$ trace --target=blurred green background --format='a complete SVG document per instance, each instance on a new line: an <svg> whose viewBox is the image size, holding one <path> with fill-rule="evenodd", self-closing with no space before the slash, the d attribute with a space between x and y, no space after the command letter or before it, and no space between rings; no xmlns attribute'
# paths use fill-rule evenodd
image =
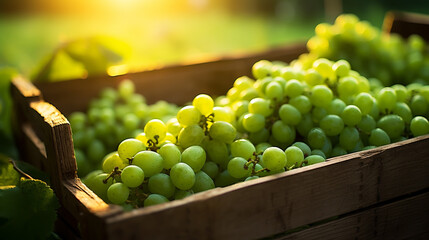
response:
<svg viewBox="0 0 429 240"><path fill-rule="evenodd" d="M38 67L60 44L75 39L90 36L110 36L124 42L128 47L125 63L134 71L173 63L203 61L219 56L257 51L298 41L304 41L313 35L314 27L321 22L331 22L340 12L353 13L381 28L384 15L388 10L397 10L427 13L429 4L427 1L411 1L389 0L377 1L365 0L361 1L341 0L237 0L233 1L221 0L87 0L62 1L41 0L0 1L0 67L9 66L15 68L22 74L30 76Z"/></svg>

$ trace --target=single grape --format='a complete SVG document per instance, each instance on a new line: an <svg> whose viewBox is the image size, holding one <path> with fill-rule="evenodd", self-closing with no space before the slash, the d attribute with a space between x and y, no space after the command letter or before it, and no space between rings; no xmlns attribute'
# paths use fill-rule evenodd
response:
<svg viewBox="0 0 429 240"><path fill-rule="evenodd" d="M314 149L314 148L318 149L322 148L325 143L325 142L327 139L325 132L320 128L312 128L308 134L307 139L308 142L310 147Z"/></svg>
<svg viewBox="0 0 429 240"><path fill-rule="evenodd" d="M247 159L252 158L252 157L256 150L254 145L248 140L244 139L240 139L233 142L230 147L232 157L241 157L247 160Z"/></svg>
<svg viewBox="0 0 429 240"><path fill-rule="evenodd" d="M221 166L226 166L229 159L229 151L227 146L228 145L223 142L216 140L214 140L206 139L203 143L202 145L205 150L207 155L210 160Z"/></svg>
<svg viewBox="0 0 429 240"><path fill-rule="evenodd" d="M178 121L183 127L190 126L196 124L197 124L200 122L200 118L201 114L198 110L198 109L193 106L185 106L179 110L176 117Z"/></svg>
<svg viewBox="0 0 429 240"><path fill-rule="evenodd" d="M143 170L146 177L150 177L156 174L161 172L163 168L163 160L162 156L158 153L151 151L141 151L134 156L132 163L133 164L139 167Z"/></svg>
<svg viewBox="0 0 429 240"><path fill-rule="evenodd" d="M150 194L144 201L144 207L146 207L163 203L170 201L167 198L162 195L158 194Z"/></svg>
<svg viewBox="0 0 429 240"><path fill-rule="evenodd" d="M340 144L345 150L350 151L355 147L360 138L359 133L355 127L345 127L341 133L340 132L339 142Z"/></svg>
<svg viewBox="0 0 429 240"><path fill-rule="evenodd" d="M410 127L411 132L413 135L415 137L428 134L429 132L429 124L428 120L424 117L420 116L416 116L411 120Z"/></svg>
<svg viewBox="0 0 429 240"><path fill-rule="evenodd" d="M304 92L304 85L299 81L295 79L290 79L292 80L287 81L284 91L285 96L292 98L296 97L300 95Z"/></svg>
<svg viewBox="0 0 429 240"><path fill-rule="evenodd" d="M165 124L160 120L158 119L153 119L146 123L146 124L144 128L144 132L147 139L150 140L157 142L158 141L162 141L165 137L167 132L167 128Z"/></svg>
<svg viewBox="0 0 429 240"><path fill-rule="evenodd" d="M312 107L312 104L309 98L303 95L300 95L291 99L290 99L289 103L301 112L301 114L305 114L310 112Z"/></svg>
<svg viewBox="0 0 429 240"><path fill-rule="evenodd" d="M272 171L280 170L281 169L285 167L287 162L286 160L286 156L285 152L281 149L277 147L270 147L265 150L262 156L263 161L266 168Z"/></svg>
<svg viewBox="0 0 429 240"><path fill-rule="evenodd" d="M396 139L400 137L403 133L405 129L405 124L401 117L397 115L391 114L390 115L382 116L377 123L377 127L382 129L389 135L390 139Z"/></svg>
<svg viewBox="0 0 429 240"><path fill-rule="evenodd" d="M345 60L339 60L333 64L332 69L335 73L336 75L340 77L344 77L348 75L351 69L350 63ZM316 28L317 30L317 27Z"/></svg>
<svg viewBox="0 0 429 240"><path fill-rule="evenodd" d="M195 193L191 190L176 190L174 198L176 200L183 199L194 194Z"/></svg>
<svg viewBox="0 0 429 240"><path fill-rule="evenodd" d="M254 98L251 100L250 101L248 105L248 109L249 113L260 114L266 117L272 114L273 112L273 110L271 106L271 100L257 97L259 98Z"/></svg>
<svg viewBox="0 0 429 240"><path fill-rule="evenodd" d="M271 132L273 137L279 142L288 145L292 144L295 139L296 135L296 132L293 126L292 127L286 124L282 121L281 120L277 120L272 126Z"/></svg>
<svg viewBox="0 0 429 240"><path fill-rule="evenodd" d="M195 183L192 188L193 192L197 193L200 192L201 192L215 188L215 185L213 179L203 171L201 171L195 174Z"/></svg>
<svg viewBox="0 0 429 240"><path fill-rule="evenodd" d="M299 148L295 146L289 146L285 151L287 162L286 167L288 168L295 167L299 167L304 160L304 155L303 151Z"/></svg>
<svg viewBox="0 0 429 240"><path fill-rule="evenodd" d="M167 198L171 198L174 194L176 189L169 175L162 173L157 173L149 178L148 185L150 192L153 193L162 195Z"/></svg>
<svg viewBox="0 0 429 240"><path fill-rule="evenodd" d="M327 136L332 136L339 135L343 129L344 128L344 124L343 119L336 115L327 115L321 120L319 124L321 129L325 132Z"/></svg>
<svg viewBox="0 0 429 240"><path fill-rule="evenodd" d="M116 167L118 167L118 169L122 169L127 165L119 156L117 152L112 152L104 157L102 165L103 172L108 173L112 172L115 168Z"/></svg>
<svg viewBox="0 0 429 240"><path fill-rule="evenodd" d="M264 128L265 126L265 118L263 115L259 114L258 114L249 113L244 115L242 124L246 131L251 132L257 132Z"/></svg>
<svg viewBox="0 0 429 240"><path fill-rule="evenodd" d="M304 156L305 157L306 157L310 155L311 155L311 149L306 143L302 142L295 142L295 143L291 145L297 147L303 152Z"/></svg>
<svg viewBox="0 0 429 240"><path fill-rule="evenodd" d="M232 177L229 173L227 169L226 169L220 173L215 179L215 186L218 187L223 187L231 185L236 183L239 182L239 179Z"/></svg>
<svg viewBox="0 0 429 240"><path fill-rule="evenodd" d="M186 163L188 165L196 172L200 171L203 166L204 166L206 159L206 153L204 149L200 146L191 146L187 148L182 152L182 162Z"/></svg>
<svg viewBox="0 0 429 240"><path fill-rule="evenodd" d="M378 94L377 97L377 102L380 109L382 113L388 113L392 111L395 106L397 99L395 90L389 87L384 87L386 88L381 89Z"/></svg>
<svg viewBox="0 0 429 240"><path fill-rule="evenodd" d="M219 166L214 162L210 161L206 161L204 165L201 170L203 171L209 176L213 179L215 179L219 172Z"/></svg>
<svg viewBox="0 0 429 240"><path fill-rule="evenodd" d="M129 159L132 159L137 153L146 149L146 146L140 141L136 139L132 138L128 139L126 139L121 142L118 147L118 154L124 162L125 161L129 161Z"/></svg>
<svg viewBox="0 0 429 240"><path fill-rule="evenodd" d="M121 179L124 184L128 187L133 188L140 186L143 182L145 177L144 174L143 170L139 167L135 165L129 165L122 170L121 175Z"/></svg>
<svg viewBox="0 0 429 240"><path fill-rule="evenodd" d="M385 131L380 128L375 128L375 129L371 131L371 133L369 137L369 143L374 146L379 146L386 145L391 143L391 141L388 135Z"/></svg>
<svg viewBox="0 0 429 240"><path fill-rule="evenodd" d="M165 169L169 169L176 164L180 162L181 162L181 155L182 155L180 150L176 145L171 143L168 143L164 145L158 150L158 152L161 156L163 159L163 168Z"/></svg>
<svg viewBox="0 0 429 240"><path fill-rule="evenodd" d="M318 155L311 155L307 157L306 157L304 161L306 162L306 165L312 165L318 163L325 162L326 160L322 156Z"/></svg>
<svg viewBox="0 0 429 240"><path fill-rule="evenodd" d="M301 120L302 116L299 110L294 107L293 105L287 104L283 104L280 108L278 114L279 112L280 119L286 124L294 126L298 124Z"/></svg>
<svg viewBox="0 0 429 240"><path fill-rule="evenodd" d="M233 157L229 162L227 167L228 171L232 177L239 179L240 179L248 175L250 170L250 168L246 167L247 160L241 157Z"/></svg>
<svg viewBox="0 0 429 240"><path fill-rule="evenodd" d="M195 174L192 168L188 165L186 163L180 162L175 165L171 168L170 175L173 184L179 189L184 190L188 190L192 188L195 182Z"/></svg>
<svg viewBox="0 0 429 240"><path fill-rule="evenodd" d="M192 103L195 108L202 114L205 116L207 116L213 112L214 102L212 98L209 95L205 94L199 94L194 98Z"/></svg>
<svg viewBox="0 0 429 240"><path fill-rule="evenodd" d="M357 124L358 129L366 134L370 134L372 130L376 128L376 124L377 124L373 117L370 115L363 115L361 121Z"/></svg>
<svg viewBox="0 0 429 240"><path fill-rule="evenodd" d="M204 131L199 125L195 124L193 124L182 129L179 134L178 137L178 141L179 145L183 148L186 148L190 146L197 145L201 144L202 141L205 135L204 136Z"/></svg>
<svg viewBox="0 0 429 240"><path fill-rule="evenodd" d="M111 185L107 190L107 196L110 202L114 203L119 205L125 203L126 200L128 199L129 195L130 192L128 188L125 184L119 182Z"/></svg>
<svg viewBox="0 0 429 240"><path fill-rule="evenodd" d="M230 123L222 121L215 121L211 126L209 130L209 134L211 138L227 143L231 143L235 140L237 133L236 129Z"/></svg>
<svg viewBox="0 0 429 240"><path fill-rule="evenodd" d="M314 86L311 90L311 103L315 106L321 107L325 107L329 106L329 105L333 99L333 93L331 89L324 85L316 85L318 86Z"/></svg>
<svg viewBox="0 0 429 240"><path fill-rule="evenodd" d="M362 113L358 107L354 105L349 105L345 107L341 115L341 117L343 120L345 125L350 126L354 126L358 124L361 121L362 117Z"/></svg>
<svg viewBox="0 0 429 240"><path fill-rule="evenodd" d="M369 114L375 102L375 100L369 93L363 92L361 93L359 93L354 100L353 104L359 108L363 116L364 115Z"/></svg>

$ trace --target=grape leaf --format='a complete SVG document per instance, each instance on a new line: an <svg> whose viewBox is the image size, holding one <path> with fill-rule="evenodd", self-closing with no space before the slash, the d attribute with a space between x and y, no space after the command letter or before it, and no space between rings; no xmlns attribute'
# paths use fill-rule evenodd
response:
<svg viewBox="0 0 429 240"><path fill-rule="evenodd" d="M20 179L20 174L14 169L12 163L11 165L8 159L8 158L0 154L0 186L17 185Z"/></svg>
<svg viewBox="0 0 429 240"><path fill-rule="evenodd" d="M43 181L32 179L30 180L22 178L16 186L4 187L0 188L0 232L2 239L44 239L48 238L53 230L56 217L56 211L60 205L52 189Z"/></svg>

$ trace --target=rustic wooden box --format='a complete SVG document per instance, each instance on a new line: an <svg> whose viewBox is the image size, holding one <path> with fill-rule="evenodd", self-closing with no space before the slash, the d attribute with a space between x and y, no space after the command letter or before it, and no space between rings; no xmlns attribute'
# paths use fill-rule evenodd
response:
<svg viewBox="0 0 429 240"><path fill-rule="evenodd" d="M116 86L121 79L128 78L135 82L137 91L145 95L149 102L162 99L179 104L189 101L198 93L204 92L214 95L225 94L236 77L249 74L252 63L261 59L290 61L306 50L303 43L258 54L219 59L211 62L181 66L172 66L160 69L114 77L102 77L89 80L81 79L35 86L20 78L14 79L11 89L15 110L14 131L22 159L32 163L50 174L51 183L62 205L59 214L57 229L63 238L106 239L244 239L272 238L277 239L324 239L328 238L401 239L405 238L418 239L429 239L429 135L415 138L374 149L332 158L326 162L223 188L218 188L191 196L185 199L123 213L119 207L105 203L83 184L77 176L70 125L64 115L77 110L84 110L88 102L103 86Z"/></svg>

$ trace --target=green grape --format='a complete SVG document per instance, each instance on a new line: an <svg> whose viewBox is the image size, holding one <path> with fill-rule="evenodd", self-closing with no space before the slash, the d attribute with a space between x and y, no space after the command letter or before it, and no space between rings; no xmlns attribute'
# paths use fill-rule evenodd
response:
<svg viewBox="0 0 429 240"><path fill-rule="evenodd" d="M359 133L355 127L352 127L348 126L347 128L346 126L340 134L339 139L340 146L344 148L345 150L350 151L355 147L360 138Z"/></svg>
<svg viewBox="0 0 429 240"><path fill-rule="evenodd" d="M100 140L96 139L95 139L91 142L90 142L87 148L87 156L89 161L93 163L101 163L101 162L103 158L106 154L106 150L104 145Z"/></svg>
<svg viewBox="0 0 429 240"><path fill-rule="evenodd" d="M163 168L165 169L169 169L176 164L182 161L181 160L182 155L180 150L176 145L171 143L168 143L164 145L158 150L158 152L161 156L163 160Z"/></svg>
<svg viewBox="0 0 429 240"><path fill-rule="evenodd" d="M405 124L401 117L397 115L392 114L390 115L386 115L379 119L377 123L377 127L382 129L389 135L390 139L395 139L400 137L403 133L405 129Z"/></svg>
<svg viewBox="0 0 429 240"><path fill-rule="evenodd" d="M240 91L236 88L234 87L229 89L226 95L230 102L231 102L235 101L239 99Z"/></svg>
<svg viewBox="0 0 429 240"><path fill-rule="evenodd" d="M325 159L326 159L326 155L325 154L322 150L318 149L315 149L311 151L311 155L317 155L323 157Z"/></svg>
<svg viewBox="0 0 429 240"><path fill-rule="evenodd" d="M337 87L338 94L342 97L352 96L352 95L356 94L356 93L358 89L358 82L356 78L351 76L347 76L339 79L339 81Z"/></svg>
<svg viewBox="0 0 429 240"><path fill-rule="evenodd" d="M204 136L204 131L199 125L195 124L193 124L182 129L179 134L178 137L178 141L179 145L183 148L186 148L190 146L197 145L201 144L202 141L205 135Z"/></svg>
<svg viewBox="0 0 429 240"><path fill-rule="evenodd" d="M195 183L192 188L193 192L197 193L200 192L201 192L215 188L215 185L213 179L203 171L201 171L195 174Z"/></svg>
<svg viewBox="0 0 429 240"><path fill-rule="evenodd" d="M163 145L167 143L171 143L175 144L177 141L176 137L172 135L173 134L167 132L166 136L161 143L161 145Z"/></svg>
<svg viewBox="0 0 429 240"><path fill-rule="evenodd" d="M249 113L259 114L264 116L265 117L270 116L273 112L273 110L271 106L271 100L262 98L255 98L251 100L248 105L248 109Z"/></svg>
<svg viewBox="0 0 429 240"><path fill-rule="evenodd" d="M347 152L343 147L339 146L335 146L332 150L331 155L331 157L341 156L347 154Z"/></svg>
<svg viewBox="0 0 429 240"><path fill-rule="evenodd" d="M274 81L271 82L267 84L265 91L265 96L269 99L276 101L281 101L279 100L283 99L283 87L278 82Z"/></svg>
<svg viewBox="0 0 429 240"><path fill-rule="evenodd" d="M348 75L351 69L350 63L348 61L344 60L339 60L333 64L332 69L335 73L336 75L340 77L344 77ZM317 27L316 28L317 30Z"/></svg>
<svg viewBox="0 0 429 240"><path fill-rule="evenodd" d="M171 198L174 194L176 189L169 175L162 173L157 173L149 178L148 183L148 187L151 193L159 194L167 198Z"/></svg>
<svg viewBox="0 0 429 240"><path fill-rule="evenodd" d="M288 80L292 79L296 77L296 73L295 73L294 69L288 66L286 66L281 68L280 75L283 79Z"/></svg>
<svg viewBox="0 0 429 240"><path fill-rule="evenodd" d="M302 142L296 142L291 145L297 147L303 152L304 156L305 157L306 157L310 155L311 155L311 149L306 143Z"/></svg>
<svg viewBox="0 0 429 240"><path fill-rule="evenodd" d="M215 179L219 172L219 168L217 164L215 162L211 161L206 161L204 165L201 170L205 172L207 175L213 179Z"/></svg>
<svg viewBox="0 0 429 240"><path fill-rule="evenodd" d="M312 165L318 163L325 162L326 160L322 156L318 155L311 155L307 157L303 160L306 162L306 165Z"/></svg>
<svg viewBox="0 0 429 240"><path fill-rule="evenodd" d="M281 149L277 147L270 147L265 150L262 156L263 161L266 168L272 171L280 170L285 168L287 162L286 160L286 156L285 152Z"/></svg>
<svg viewBox="0 0 429 240"><path fill-rule="evenodd" d="M68 119L73 130L73 131L77 131L85 129L85 127L87 120L87 116L82 112L75 112L69 115Z"/></svg>
<svg viewBox="0 0 429 240"><path fill-rule="evenodd" d="M246 167L247 160L241 157L235 157L231 159L228 164L227 169L231 176L235 178L240 179L248 175L250 170L251 169Z"/></svg>
<svg viewBox="0 0 429 240"><path fill-rule="evenodd" d="M323 83L323 78L321 74L317 71L314 69L308 69L305 74L304 77L304 81L310 86L315 86Z"/></svg>
<svg viewBox="0 0 429 240"><path fill-rule="evenodd" d="M126 139L121 142L118 147L118 154L121 158L124 161L128 161L128 160L133 158L137 153L146 149L146 146L140 141L136 139L132 138L128 139Z"/></svg>
<svg viewBox="0 0 429 240"><path fill-rule="evenodd" d="M102 163L102 168L103 172L108 173L112 172L117 166L119 169L123 169L126 165L126 164L119 156L117 152L113 152L111 153L106 155L103 160Z"/></svg>
<svg viewBox="0 0 429 240"><path fill-rule="evenodd" d="M318 86L314 86L311 90L311 102L314 106L321 107L327 107L333 99L333 94L331 89L324 85L316 85Z"/></svg>
<svg viewBox="0 0 429 240"><path fill-rule="evenodd" d="M271 74L272 63L266 60L261 60L257 62L252 66L252 72L253 76L257 79L261 79L265 77L270 76Z"/></svg>
<svg viewBox="0 0 429 240"><path fill-rule="evenodd" d="M243 115L247 113L248 113L248 109L249 101L245 100L240 100L242 101L237 101L235 102L231 105L232 109L235 113L236 117L242 116Z"/></svg>
<svg viewBox="0 0 429 240"><path fill-rule="evenodd" d="M312 114L304 114L303 116L302 114L302 119L300 123L296 126L296 129L301 136L307 136L310 131L314 126L313 121L311 115Z"/></svg>
<svg viewBox="0 0 429 240"><path fill-rule="evenodd" d="M255 132L249 133L248 140L250 140L253 144L257 144L268 141L269 137L270 137L270 133L268 129L264 128L263 129L257 132Z"/></svg>
<svg viewBox="0 0 429 240"><path fill-rule="evenodd" d="M246 76L242 76L238 78L233 82L235 83L232 85L241 91L252 87L255 81Z"/></svg>
<svg viewBox="0 0 429 240"><path fill-rule="evenodd" d="M194 98L192 103L193 105L202 115L207 116L213 112L214 102L212 98L209 95L205 94L199 94Z"/></svg>
<svg viewBox="0 0 429 240"><path fill-rule="evenodd" d="M132 113L129 113L125 115L122 120L123 122L124 127L128 130L131 131L138 128L139 124L140 124L140 120L139 119L136 115Z"/></svg>
<svg viewBox="0 0 429 240"><path fill-rule="evenodd" d="M370 115L363 115L361 121L357 124L358 129L366 134L370 134L372 130L376 128L376 124L377 124L373 117Z"/></svg>
<svg viewBox="0 0 429 240"><path fill-rule="evenodd" d="M369 93L363 92L361 93L359 93L354 100L353 104L357 106L360 110L362 113L362 115L365 115L370 113L373 106L375 102L375 100Z"/></svg>
<svg viewBox="0 0 429 240"><path fill-rule="evenodd" d="M248 181L252 180L257 179L260 177L255 175L254 176L250 176L245 179L244 181Z"/></svg>
<svg viewBox="0 0 429 240"><path fill-rule="evenodd" d="M371 133L369 137L369 143L374 146L379 146L386 145L391 143L391 141L388 135L385 131L380 128L375 128L375 129L371 131Z"/></svg>
<svg viewBox="0 0 429 240"><path fill-rule="evenodd" d="M220 173L215 179L215 186L218 187L225 187L236 183L239 182L239 179L232 177L229 173L227 169L226 169Z"/></svg>
<svg viewBox="0 0 429 240"><path fill-rule="evenodd" d="M207 140L203 141L203 148L204 148L209 159L214 162L222 166L225 165L226 167L227 162L229 159L229 151L226 143L216 140Z"/></svg>
<svg viewBox="0 0 429 240"><path fill-rule="evenodd" d="M327 113L328 114L336 115L340 116L346 106L346 105L341 99L337 98L336 98L332 100L330 104L326 107Z"/></svg>
<svg viewBox="0 0 429 240"><path fill-rule="evenodd" d="M182 152L182 162L186 163L188 165L196 172L200 171L203 166L204 166L206 159L206 153L204 149L200 146L191 146L187 148Z"/></svg>
<svg viewBox="0 0 429 240"><path fill-rule="evenodd" d="M429 132L429 124L428 120L424 117L420 116L416 116L411 120L410 127L411 132L413 135L415 137L428 134Z"/></svg>
<svg viewBox="0 0 429 240"><path fill-rule="evenodd" d="M395 92L397 97L397 101L400 102L406 102L409 97L409 95L405 86L398 84L396 84L391 87L395 90Z"/></svg>
<svg viewBox="0 0 429 240"><path fill-rule="evenodd" d="M150 177L156 174L161 172L163 168L163 159L160 154L152 151L141 151L134 156L132 163L133 164L139 167L143 170L146 177Z"/></svg>
<svg viewBox="0 0 429 240"><path fill-rule="evenodd" d="M107 201L108 200L107 191L109 187L113 184L113 178L109 178L107 182L106 183L102 182L108 177L108 174L106 173L102 173L93 177L93 179L87 181L88 187L98 196L105 201Z"/></svg>
<svg viewBox="0 0 429 240"><path fill-rule="evenodd" d="M273 137L279 142L288 145L292 144L295 139L296 135L296 132L294 128L286 124L282 121L281 120L277 120L272 126L271 132Z"/></svg>
<svg viewBox="0 0 429 240"><path fill-rule="evenodd" d="M304 155L303 151L299 148L295 146L289 146L285 151L287 162L286 167L288 168L295 167L299 167L304 160Z"/></svg>
<svg viewBox="0 0 429 240"><path fill-rule="evenodd" d="M411 100L410 105L409 105L412 111L414 117L415 116L424 116L428 113L428 109L429 109L428 103L424 97L419 94L418 94L414 96L413 97Z"/></svg>
<svg viewBox="0 0 429 240"><path fill-rule="evenodd" d="M383 113L388 113L392 111L395 106L397 99L395 90L389 87L386 87L382 89L378 92L377 99L378 106Z"/></svg>
<svg viewBox="0 0 429 240"><path fill-rule="evenodd" d="M188 190L192 188L195 182L195 174L192 168L188 165L186 163L180 162L175 165L171 168L170 175L173 184L179 189L184 190Z"/></svg>
<svg viewBox="0 0 429 240"><path fill-rule="evenodd" d="M308 134L307 139L308 142L310 147L314 149L314 148L318 149L322 148L325 143L325 142L327 139L325 132L320 128L312 128Z"/></svg>
<svg viewBox="0 0 429 240"><path fill-rule="evenodd" d="M318 72L324 77L326 78L332 76L334 72L332 68L332 62L327 59L323 58L320 58L313 62L313 68Z"/></svg>
<svg viewBox="0 0 429 240"><path fill-rule="evenodd" d="M305 114L310 112L312 107L312 104L309 98L303 95L300 95L291 99L290 99L289 103L301 112L301 114Z"/></svg>
<svg viewBox="0 0 429 240"><path fill-rule="evenodd" d="M107 190L107 196L109 201L115 204L119 204L118 205L125 203L126 200L128 199L129 195L130 192L128 188L125 184L119 182L111 185Z"/></svg>
<svg viewBox="0 0 429 240"><path fill-rule="evenodd" d="M293 105L287 104L283 104L280 108L278 113L279 115L281 120L286 124L294 126L298 124L301 120L302 116L299 110L296 109Z"/></svg>
<svg viewBox="0 0 429 240"><path fill-rule="evenodd" d="M292 79L288 81L287 82L284 89L284 95L290 98L290 99L296 97L300 95L304 92L304 85L299 81L295 79Z"/></svg>
<svg viewBox="0 0 429 240"><path fill-rule="evenodd" d="M402 102L397 102L393 110L393 114L400 116L407 125L410 124L412 117L412 112L410 108L406 103Z"/></svg>
<svg viewBox="0 0 429 240"><path fill-rule="evenodd" d="M198 109L193 106L185 106L179 110L176 117L178 121L183 127L190 126L196 124L197 124L200 122L200 118L201 114L198 110Z"/></svg>
<svg viewBox="0 0 429 240"><path fill-rule="evenodd" d="M252 88L247 88L249 89L246 89L240 92L240 96L239 97L240 99L249 101L259 96L259 94L256 89Z"/></svg>
<svg viewBox="0 0 429 240"><path fill-rule="evenodd" d="M150 194L144 201L144 207L146 207L163 203L169 202L169 200L165 197L163 195L157 194Z"/></svg>
<svg viewBox="0 0 429 240"><path fill-rule="evenodd" d="M122 99L126 99L134 93L135 89L134 83L131 80L127 79L122 81L121 81L118 86L118 94Z"/></svg>
<svg viewBox="0 0 429 240"><path fill-rule="evenodd" d="M311 113L312 119L314 123L319 123L327 114L327 110L325 108L321 107L314 107Z"/></svg>
<svg viewBox="0 0 429 240"><path fill-rule="evenodd" d="M257 132L264 128L265 126L265 118L263 115L259 114L258 114L249 113L244 115L242 124L246 131L251 132Z"/></svg>
<svg viewBox="0 0 429 240"><path fill-rule="evenodd" d="M332 136L339 135L343 129L344 128L344 124L343 119L336 115L327 115L321 120L319 124L321 129L325 132L327 136Z"/></svg>
<svg viewBox="0 0 429 240"><path fill-rule="evenodd" d="M358 124L361 121L362 117L362 113L359 108L354 105L349 105L345 107L341 115L341 117L343 120L345 125L350 126L354 126Z"/></svg>
<svg viewBox="0 0 429 240"><path fill-rule="evenodd" d="M191 190L176 190L174 198L176 200L183 199L194 194L195 193Z"/></svg>
<svg viewBox="0 0 429 240"><path fill-rule="evenodd" d="M144 171L139 167L135 165L129 165L124 168L123 169L121 173L121 179L124 184L128 187L133 188L140 186L143 183L145 175L144 176Z"/></svg>
<svg viewBox="0 0 429 240"><path fill-rule="evenodd" d="M256 152L255 146L248 140L246 139L240 139L233 142L230 147L232 157L241 157L247 160L248 159L252 158L254 153Z"/></svg>
<svg viewBox="0 0 429 240"><path fill-rule="evenodd" d="M157 119L153 119L146 123L146 124L144 128L144 132L148 140L156 141L162 141L165 137L167 132L167 128L166 126L161 120ZM158 139L156 140L156 136L158 136Z"/></svg>
<svg viewBox="0 0 429 240"><path fill-rule="evenodd" d="M82 150L75 148L75 157L77 165L78 173L80 177L86 176L91 170L91 166L89 162L86 158L86 156Z"/></svg>
<svg viewBox="0 0 429 240"><path fill-rule="evenodd" d="M219 121L215 121L211 126L209 130L209 134L212 139L214 139L225 142L230 144L231 143L235 140L237 133L236 129L229 123L227 122Z"/></svg>
<svg viewBox="0 0 429 240"><path fill-rule="evenodd" d="M168 121L167 122L166 126L167 128L167 132L172 134L174 136L178 136L182 128L180 124L177 120L177 118L172 118Z"/></svg>
<svg viewBox="0 0 429 240"><path fill-rule="evenodd" d="M216 122L217 121L224 121L232 124L233 123L235 122L235 114L233 110L229 107L214 107L213 110L214 116L213 120Z"/></svg>
<svg viewBox="0 0 429 240"><path fill-rule="evenodd" d="M256 89L260 96L261 96L265 95L265 91L267 84L273 80L271 77L264 77L264 78L256 80L253 86Z"/></svg>
<svg viewBox="0 0 429 240"><path fill-rule="evenodd" d="M264 143L260 143L256 145L255 149L256 153L261 154L268 148L273 146L272 145L266 142L262 142Z"/></svg>

